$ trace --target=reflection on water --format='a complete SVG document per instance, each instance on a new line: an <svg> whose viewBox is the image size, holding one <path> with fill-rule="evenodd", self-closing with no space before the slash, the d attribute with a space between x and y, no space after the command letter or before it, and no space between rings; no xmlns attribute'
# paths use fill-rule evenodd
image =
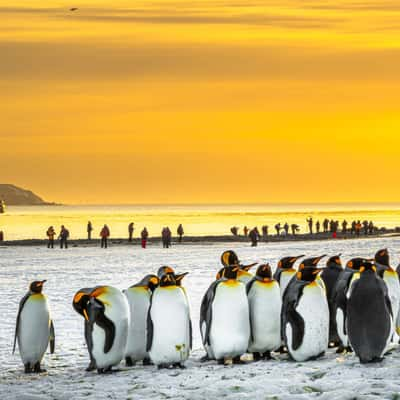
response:
<svg viewBox="0 0 400 400"><path fill-rule="evenodd" d="M86 224L89 219L94 227L93 237L97 238L103 224L108 224L111 230L111 237L127 237L127 225L132 221L136 224L134 236L137 237L142 228L146 226L152 236L159 236L163 226L169 226L174 234L179 223L183 224L186 234L194 236L230 234L230 227L234 225L241 227L245 225L251 228L255 226L268 225L271 233L276 223L295 223L300 226L303 233L306 229L306 219L310 216L321 221L326 218L352 221L353 219L372 220L377 225L392 228L400 225L400 204L352 204L307 204L227 205L125 205L83 206L8 206L6 214L0 215L0 230L5 231L5 240L37 238L45 238L45 233L49 225L54 225L58 233L61 224L66 225L70 231L72 238L86 238Z"/></svg>

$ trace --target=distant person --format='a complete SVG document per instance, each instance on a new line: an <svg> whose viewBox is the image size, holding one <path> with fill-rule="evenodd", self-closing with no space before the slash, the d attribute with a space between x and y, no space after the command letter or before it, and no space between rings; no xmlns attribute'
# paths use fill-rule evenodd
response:
<svg viewBox="0 0 400 400"><path fill-rule="evenodd" d="M319 234L320 232L320 222L318 219L315 225L316 229L316 233Z"/></svg>
<svg viewBox="0 0 400 400"><path fill-rule="evenodd" d="M280 232L282 228L281 229L281 224L279 223L278 222L275 226L275 228L277 236L280 236Z"/></svg>
<svg viewBox="0 0 400 400"><path fill-rule="evenodd" d="M69 231L64 225L61 225L61 228L59 236L60 243L60 247L61 249L63 248L67 249L68 247Z"/></svg>
<svg viewBox="0 0 400 400"><path fill-rule="evenodd" d="M87 234L88 240L91 240L91 234L93 230L93 227L91 221L88 221L87 226Z"/></svg>
<svg viewBox="0 0 400 400"><path fill-rule="evenodd" d="M261 229L262 231L262 235L264 239L265 237L265 240L268 236L268 227L269 229L268 225L263 225Z"/></svg>
<svg viewBox="0 0 400 400"><path fill-rule="evenodd" d="M356 223L355 228L355 230L356 236L360 236L361 228L362 230L362 225L359 219Z"/></svg>
<svg viewBox="0 0 400 400"><path fill-rule="evenodd" d="M313 233L313 218L311 217L309 217L306 221L308 225L310 235L314 234Z"/></svg>
<svg viewBox="0 0 400 400"><path fill-rule="evenodd" d="M132 221L130 224L129 222L128 228L128 232L129 236L128 241L131 242L132 242L134 230L134 224Z"/></svg>
<svg viewBox="0 0 400 400"><path fill-rule="evenodd" d="M343 220L342 225L342 233L346 234L347 232L347 228L348 222L345 220Z"/></svg>
<svg viewBox="0 0 400 400"><path fill-rule="evenodd" d="M249 237L251 241L251 245L252 247L256 247L257 245L259 236L257 228L256 227L249 231Z"/></svg>
<svg viewBox="0 0 400 400"><path fill-rule="evenodd" d="M356 221L354 221L356 220L352 221L350 233L353 234L357 233L356 232Z"/></svg>
<svg viewBox="0 0 400 400"><path fill-rule="evenodd" d="M141 244L142 248L146 248L148 238L149 234L146 227L145 226L141 233Z"/></svg>
<svg viewBox="0 0 400 400"><path fill-rule="evenodd" d="M245 238L246 237L248 236L249 228L248 230L247 226L244 226L243 230Z"/></svg>
<svg viewBox="0 0 400 400"><path fill-rule="evenodd" d="M55 230L53 226L50 226L47 231L46 234L48 238L48 242L47 247L50 248L54 248L54 242L56 234Z"/></svg>
<svg viewBox="0 0 400 400"><path fill-rule="evenodd" d="M181 244L182 240L184 234L184 230L182 224L179 224L178 229L177 227L178 240Z"/></svg>
<svg viewBox="0 0 400 400"><path fill-rule="evenodd" d="M289 224L286 222L283 227L283 228L285 232L286 237L289 233Z"/></svg>
<svg viewBox="0 0 400 400"><path fill-rule="evenodd" d="M291 224L292 235L295 236L296 234L299 230L300 229L298 224Z"/></svg>
<svg viewBox="0 0 400 400"><path fill-rule="evenodd" d="M374 232L374 225L372 221L369 222L368 230L370 235L372 235Z"/></svg>
<svg viewBox="0 0 400 400"><path fill-rule="evenodd" d="M169 227L164 227L162 231L162 239L163 247L165 248L169 248L171 244L171 237L172 235L170 230Z"/></svg>
<svg viewBox="0 0 400 400"><path fill-rule="evenodd" d="M323 231L324 233L328 232L329 221L326 217L323 222Z"/></svg>
<svg viewBox="0 0 400 400"><path fill-rule="evenodd" d="M3 242L4 240L4 233L1 229L0 231L0 242Z"/></svg>
<svg viewBox="0 0 400 400"><path fill-rule="evenodd" d="M108 244L108 239L110 235L110 231L107 225L105 224L101 230L100 232L101 242L101 248L107 248Z"/></svg>
<svg viewBox="0 0 400 400"><path fill-rule="evenodd" d="M235 236L238 236L238 229L239 231L238 227L234 226L230 228L231 233Z"/></svg>
<svg viewBox="0 0 400 400"><path fill-rule="evenodd" d="M367 235L368 235L369 226L369 222L366 220L364 220L362 224L363 226L364 234Z"/></svg>

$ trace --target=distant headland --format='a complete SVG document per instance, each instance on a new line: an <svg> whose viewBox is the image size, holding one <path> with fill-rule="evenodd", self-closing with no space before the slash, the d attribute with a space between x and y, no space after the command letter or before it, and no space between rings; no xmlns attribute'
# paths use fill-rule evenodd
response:
<svg viewBox="0 0 400 400"><path fill-rule="evenodd" d="M12 184L0 184L0 200L3 200L7 206L12 205L21 205L25 206L30 205L56 205L56 203L47 202L37 195L31 191L18 187Z"/></svg>

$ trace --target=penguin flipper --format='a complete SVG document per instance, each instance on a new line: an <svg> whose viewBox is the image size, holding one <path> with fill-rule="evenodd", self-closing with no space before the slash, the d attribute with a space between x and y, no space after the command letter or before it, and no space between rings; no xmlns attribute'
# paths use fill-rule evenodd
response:
<svg viewBox="0 0 400 400"><path fill-rule="evenodd" d="M151 350L153 338L153 331L154 327L153 326L153 322L151 318L152 296L150 299L150 305L148 310L147 319L147 336L146 351L148 352Z"/></svg>
<svg viewBox="0 0 400 400"><path fill-rule="evenodd" d="M26 302L29 298L31 294L28 291L21 300L19 306L18 312L16 320L16 325L14 339L13 349L12 353L14 354L15 352L17 339L19 332L20 316L24 306Z"/></svg>
<svg viewBox="0 0 400 400"><path fill-rule="evenodd" d="M193 335L192 322L190 318L189 319L189 342L190 350L192 350L193 346Z"/></svg>
<svg viewBox="0 0 400 400"><path fill-rule="evenodd" d="M282 270L282 268L277 268L273 275L273 279L275 279L279 284L280 286L280 281Z"/></svg>
<svg viewBox="0 0 400 400"><path fill-rule="evenodd" d="M104 353L107 354L111 349L113 345L115 337L115 326L113 322L109 319L102 313L97 319L96 322L105 332L105 336Z"/></svg>
<svg viewBox="0 0 400 400"><path fill-rule="evenodd" d="M212 320L212 303L214 299L217 286L221 282L218 280L212 283L204 296L201 304L200 321L200 330L204 321L206 325L206 328L203 339L203 345L207 344L210 345L210 335Z"/></svg>
<svg viewBox="0 0 400 400"><path fill-rule="evenodd" d="M294 304L290 304L287 309L287 321L290 325L292 330L292 349L297 350L301 345L303 340L304 334L304 328L305 326L304 321L300 314L294 309Z"/></svg>
<svg viewBox="0 0 400 400"><path fill-rule="evenodd" d="M247 284L246 287L246 291L247 295L248 295L252 287L256 280L256 278L252 278ZM250 341L253 342L254 340L253 329L252 325L252 321L251 314L249 320L250 324Z"/></svg>
<svg viewBox="0 0 400 400"><path fill-rule="evenodd" d="M55 348L55 332L53 320L50 320L50 353L53 354L54 354Z"/></svg>

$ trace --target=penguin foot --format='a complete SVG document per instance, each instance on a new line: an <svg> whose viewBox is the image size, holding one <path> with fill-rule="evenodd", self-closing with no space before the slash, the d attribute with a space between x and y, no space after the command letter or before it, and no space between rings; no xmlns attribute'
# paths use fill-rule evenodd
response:
<svg viewBox="0 0 400 400"><path fill-rule="evenodd" d="M266 351L268 352L264 352L262 355L262 358L266 360L271 360L272 358L271 353L270 351Z"/></svg>
<svg viewBox="0 0 400 400"><path fill-rule="evenodd" d="M287 348L285 346L281 346L277 351L278 352L281 354L285 354L288 353Z"/></svg>
<svg viewBox="0 0 400 400"><path fill-rule="evenodd" d="M143 358L143 366L149 366L153 365L153 364L149 358L145 358L144 360Z"/></svg>
<svg viewBox="0 0 400 400"><path fill-rule="evenodd" d="M96 369L96 366L94 362L92 361L91 360L87 368L86 369L87 372L90 372Z"/></svg>
<svg viewBox="0 0 400 400"><path fill-rule="evenodd" d="M240 359L240 356L236 356L238 357L234 357L232 360L232 363L237 365L241 365L246 364L245 362Z"/></svg>
<svg viewBox="0 0 400 400"><path fill-rule="evenodd" d="M218 361L217 359L217 364L220 365L225 365L225 359L219 359Z"/></svg>
<svg viewBox="0 0 400 400"><path fill-rule="evenodd" d="M132 358L128 356L128 357L125 358L126 365L127 367L131 367L135 365L135 363L132 359Z"/></svg>
<svg viewBox="0 0 400 400"><path fill-rule="evenodd" d="M186 367L181 363L174 363L172 366L173 368L186 369Z"/></svg>
<svg viewBox="0 0 400 400"><path fill-rule="evenodd" d="M98 368L97 370L98 374L109 374L113 372L112 369L111 365L110 367L104 368Z"/></svg>
<svg viewBox="0 0 400 400"><path fill-rule="evenodd" d="M253 353L253 361L256 362L260 361L262 359L262 355L259 353Z"/></svg>
<svg viewBox="0 0 400 400"><path fill-rule="evenodd" d="M28 363L24 365L24 372L27 374L32 372L32 370L30 366L30 363Z"/></svg>
<svg viewBox="0 0 400 400"><path fill-rule="evenodd" d="M204 354L204 356L200 358L200 362L202 363L205 362L210 361L210 359L207 353L205 356Z"/></svg>
<svg viewBox="0 0 400 400"><path fill-rule="evenodd" d="M164 364L160 364L158 365L157 366L158 371L159 370L167 368L168 366Z"/></svg>
<svg viewBox="0 0 400 400"><path fill-rule="evenodd" d="M38 364L37 362L34 366L33 372L37 373L41 373L46 372L46 370L41 368L40 365L39 361Z"/></svg>

